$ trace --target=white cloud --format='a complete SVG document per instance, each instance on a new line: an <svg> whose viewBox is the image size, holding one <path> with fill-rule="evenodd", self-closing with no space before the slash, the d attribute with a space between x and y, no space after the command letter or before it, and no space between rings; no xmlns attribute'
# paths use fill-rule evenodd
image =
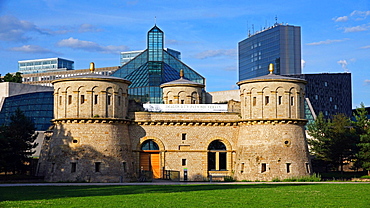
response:
<svg viewBox="0 0 370 208"><path fill-rule="evenodd" d="M79 34L80 33L91 32L100 32L104 30L97 28L94 26L90 24L81 24L78 29Z"/></svg>
<svg viewBox="0 0 370 208"><path fill-rule="evenodd" d="M369 49L370 47L370 45L365 46L361 47L361 49Z"/></svg>
<svg viewBox="0 0 370 208"><path fill-rule="evenodd" d="M365 84L370 84L370 80L369 79L365 79L367 80L364 80Z"/></svg>
<svg viewBox="0 0 370 208"><path fill-rule="evenodd" d="M328 39L328 40L316 42L308 43L305 45L319 45L330 44L338 42L342 42L350 39L344 38L346 39L332 40Z"/></svg>
<svg viewBox="0 0 370 208"><path fill-rule="evenodd" d="M369 28L369 26L365 25L360 26L349 27L341 28L343 29L345 33L355 32L359 32L368 30Z"/></svg>
<svg viewBox="0 0 370 208"><path fill-rule="evenodd" d="M343 17L334 18L332 19L336 22L344 22L348 21L349 17L348 19L348 16L341 16Z"/></svg>
<svg viewBox="0 0 370 208"><path fill-rule="evenodd" d="M67 47L77 49L79 49L92 52L109 53L113 53L113 54L128 50L129 49L128 47L123 45L119 46L115 46L111 45L107 46L102 46L97 43L89 41L85 41L77 39L71 37L68 39L64 39L58 42L57 45L58 46L63 47Z"/></svg>
<svg viewBox="0 0 370 208"><path fill-rule="evenodd" d="M303 69L305 67L306 63L306 61L302 59L301 62L301 68Z"/></svg>
<svg viewBox="0 0 370 208"><path fill-rule="evenodd" d="M51 53L56 54L56 53L48 49L35 45L24 45L20 47L15 47L8 49L11 51L21 52L30 53Z"/></svg>
<svg viewBox="0 0 370 208"><path fill-rule="evenodd" d="M350 16L357 17L359 17L355 20L362 20L366 19L366 17L370 15L370 11L360 11L357 10L353 11L350 15Z"/></svg>
<svg viewBox="0 0 370 208"><path fill-rule="evenodd" d="M347 69L348 62L345 60L339 60L337 63L341 65L345 72L349 72L348 67Z"/></svg>
<svg viewBox="0 0 370 208"><path fill-rule="evenodd" d="M37 26L32 23L28 21L20 20L17 18L13 16L1 16L0 19L0 40L7 41L26 41L30 39L31 38L26 35L26 33L30 32L34 32L43 33Z"/></svg>
<svg viewBox="0 0 370 208"><path fill-rule="evenodd" d="M237 49L220 49L218 50L207 50L199 53L195 55L195 58L199 59L203 59L212 57L225 56L236 56L237 51L235 50Z"/></svg>
<svg viewBox="0 0 370 208"><path fill-rule="evenodd" d="M222 70L227 71L237 71L237 70L236 66L229 66L227 67L226 67Z"/></svg>

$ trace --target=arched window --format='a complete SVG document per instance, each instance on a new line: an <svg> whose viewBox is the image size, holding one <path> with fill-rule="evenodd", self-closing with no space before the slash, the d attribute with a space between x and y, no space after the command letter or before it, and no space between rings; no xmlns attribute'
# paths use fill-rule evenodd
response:
<svg viewBox="0 0 370 208"><path fill-rule="evenodd" d="M152 140L148 140L144 142L141 146L141 150L159 150L159 146Z"/></svg>
<svg viewBox="0 0 370 208"><path fill-rule="evenodd" d="M210 143L208 147L208 170L211 171L216 171L218 170L223 171L227 170L227 152L225 144L223 143L219 140L215 140Z"/></svg>

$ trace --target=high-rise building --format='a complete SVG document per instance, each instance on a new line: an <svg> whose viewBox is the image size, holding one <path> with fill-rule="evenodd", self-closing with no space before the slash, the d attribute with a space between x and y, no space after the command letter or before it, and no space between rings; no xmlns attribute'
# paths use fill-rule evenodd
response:
<svg viewBox="0 0 370 208"><path fill-rule="evenodd" d="M115 71L111 76L123 78L131 81L132 83L129 87L129 99L133 99L145 103L163 103L162 98L162 90L159 86L164 83L179 79L180 70L184 70L184 78L200 84L205 84L205 78L178 59L178 57L174 56L174 50L170 49L170 51L164 49L164 32L155 26L149 30L147 37L147 48L141 53Z"/></svg>
<svg viewBox="0 0 370 208"><path fill-rule="evenodd" d="M351 77L351 73L321 73L319 74L307 74L287 75L283 75L285 76L298 78L306 80L308 82L305 93L306 100L314 117L316 117L321 111L327 119L334 115L339 114L344 114L349 117L352 116L352 92Z"/></svg>
<svg viewBox="0 0 370 208"><path fill-rule="evenodd" d="M239 57L239 81L264 75L269 73L265 70L271 62L275 65L275 73L279 75L292 74L301 74L301 31L299 26L285 25L276 23L275 25L251 35L238 43Z"/></svg>
<svg viewBox="0 0 370 208"><path fill-rule="evenodd" d="M41 73L45 72L60 71L73 70L74 68L74 61L69 60L60 58L49 58L45 59L40 59L30 60L18 61L18 72L25 74Z"/></svg>

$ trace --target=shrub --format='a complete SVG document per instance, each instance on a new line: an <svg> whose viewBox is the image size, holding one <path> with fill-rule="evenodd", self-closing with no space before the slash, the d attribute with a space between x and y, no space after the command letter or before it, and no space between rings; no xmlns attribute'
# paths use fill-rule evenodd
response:
<svg viewBox="0 0 370 208"><path fill-rule="evenodd" d="M321 176L318 174L314 174L309 176L295 177L289 178L282 180L285 182L317 182L321 181Z"/></svg>

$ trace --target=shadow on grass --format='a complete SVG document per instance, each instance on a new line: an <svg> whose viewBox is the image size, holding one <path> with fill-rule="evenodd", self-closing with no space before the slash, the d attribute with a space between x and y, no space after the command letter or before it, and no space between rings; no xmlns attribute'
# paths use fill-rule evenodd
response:
<svg viewBox="0 0 370 208"><path fill-rule="evenodd" d="M164 193L187 192L199 191L216 190L241 189L276 188L290 186L295 186L316 185L314 184L230 184L224 185L156 185L118 186L38 186L26 187L28 186L20 187L0 187L0 201L14 201L37 200L41 200L62 198L77 197L100 196L129 195L151 193Z"/></svg>

